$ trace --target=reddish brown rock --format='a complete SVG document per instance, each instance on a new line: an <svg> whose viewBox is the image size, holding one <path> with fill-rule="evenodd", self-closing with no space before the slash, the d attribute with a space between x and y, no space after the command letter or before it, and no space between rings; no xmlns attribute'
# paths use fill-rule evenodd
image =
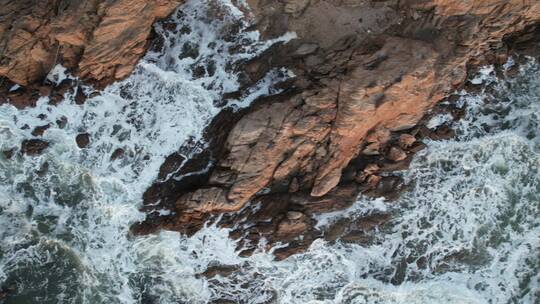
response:
<svg viewBox="0 0 540 304"><path fill-rule="evenodd" d="M401 134L399 138L399 144L402 149L406 149L410 147L416 142L416 138L412 135L408 134Z"/></svg>
<svg viewBox="0 0 540 304"><path fill-rule="evenodd" d="M315 228L312 218L315 214L345 209L352 204L361 190L366 194L394 199L406 186L400 178L386 173L405 168L412 157L407 156L423 148L414 135L425 137L412 131L427 113L446 97L461 87L474 67L495 60L499 62L508 55L507 37L528 32L540 23L540 4L535 1L499 1L416 0L396 1L269 1L247 0L253 7L252 16L265 37L276 36L294 30L300 38L268 52L260 59L247 64L246 73L255 80L273 65L283 65L293 70L296 76L294 89L270 102L259 102L234 124L209 178L181 195L174 206L175 215L154 226L181 231L196 231L206 221L224 213L223 225L234 228L245 222L250 228L245 231L234 231L234 236L255 244L263 236L270 246L282 240L290 243L286 249L275 253L280 257L307 247L312 240L325 234ZM366 227L359 226L350 230L336 228L337 235L347 234L351 240L364 240ZM452 136L452 131L441 129L429 135L441 138ZM378 221L367 226L377 226Z"/></svg>
<svg viewBox="0 0 540 304"><path fill-rule="evenodd" d="M392 147L389 152L387 158L395 162L398 162L403 160L406 159L407 155L404 151L397 147Z"/></svg>
<svg viewBox="0 0 540 304"><path fill-rule="evenodd" d="M153 22L158 18L164 18L182 2L181 0L160 0L156 1L130 0L121 0L107 1L101 0L79 1L68 1L54 0L36 1L23 0L3 2L0 8L0 76L5 76L14 82L26 86L43 79L58 62L74 70L82 77L93 80L113 80L122 78L128 75L144 52Z"/></svg>
<svg viewBox="0 0 540 304"><path fill-rule="evenodd" d="M338 111L329 140L328 155L319 168L312 191L312 195L317 196L323 195L338 184L343 170L350 160L356 156L369 131L377 126L396 131L414 126L420 119L428 108L444 97L445 91L436 92L435 87L439 84L435 77L434 68L437 63L438 55L432 47L425 43L418 41L399 38L388 38L383 48L373 54L364 55L353 58L357 67L351 71L340 85L340 97L338 101ZM377 65L371 65L373 61L377 61Z"/></svg>
<svg viewBox="0 0 540 304"><path fill-rule="evenodd" d="M78 147L81 148L81 149L87 147L90 142L90 135L87 133L81 133L76 136L76 142Z"/></svg>
<svg viewBox="0 0 540 304"><path fill-rule="evenodd" d="M210 180L214 184L231 187L227 195L227 199L238 204L243 205L256 194L271 183L287 183L293 172L302 172L303 177L298 179L300 184L309 184L309 180L313 178L308 172L310 168L310 159L323 157L324 150L317 148L328 134L331 128L331 123L335 116L335 112L337 93L333 88L328 88L314 94L309 91L286 102L265 105L259 109L245 116L235 127L230 134L226 144L228 155L218 165Z"/></svg>
<svg viewBox="0 0 540 304"><path fill-rule="evenodd" d="M303 214L299 212L293 211L289 211L284 218L278 225L277 231L275 233L275 237L279 239L287 239L291 237L295 237L302 234L302 233L307 231L310 226L308 222L308 218Z"/></svg>
<svg viewBox="0 0 540 304"><path fill-rule="evenodd" d="M21 144L21 152L24 154L32 156L35 155L41 154L49 145L49 143L43 140L39 139L31 139L27 140L24 140Z"/></svg>
<svg viewBox="0 0 540 304"><path fill-rule="evenodd" d="M133 0L116 0L116 1L100 3L98 9L101 19L98 25L92 32L93 37L85 46L81 61L78 66L82 77L98 80L107 79L121 79L130 74L138 60L145 52L152 25L157 18L163 18L170 14L183 0L159 0L155 1Z"/></svg>

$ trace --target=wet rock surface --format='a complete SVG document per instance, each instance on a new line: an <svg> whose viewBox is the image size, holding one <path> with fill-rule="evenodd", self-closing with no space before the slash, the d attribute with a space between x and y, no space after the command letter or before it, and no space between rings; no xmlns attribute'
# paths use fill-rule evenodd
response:
<svg viewBox="0 0 540 304"><path fill-rule="evenodd" d="M28 140L24 140L21 144L21 152L24 154L32 156L41 154L43 151L49 147L49 143L43 140L39 139L30 139Z"/></svg>
<svg viewBox="0 0 540 304"><path fill-rule="evenodd" d="M506 1L463 2L459 1L263 1L251 0L252 16L264 37L274 37L288 31L295 31L299 38L266 53L246 66L247 79L257 79L273 66L286 66L297 75L285 93L266 102L259 102L230 122L218 124L231 131L217 136L224 147L211 155L217 162L204 174L183 184L179 183L168 190L165 206L172 211L172 215L159 217L150 215L146 222L136 225L133 232L146 233L162 228L190 234L200 229L205 222L219 219L222 226L234 228L233 237L241 239L239 246L247 255L263 238L268 248L279 242L288 245L275 251L277 258L283 258L305 248L316 238L324 237L329 240L342 239L353 242L369 242L369 231L389 220L389 214L372 215L349 223L339 223L322 231L316 228L314 217L318 214L345 209L354 203L358 194L394 199L408 187L394 172L406 169L414 154L425 147L422 138L443 139L453 136L453 132L446 124L433 130L424 127L424 123L436 109L436 105L464 85L468 75L481 65L489 63L502 64L516 49L517 34L528 33L525 41L533 42L540 17L540 4L536 2Z"/></svg>
<svg viewBox="0 0 540 304"><path fill-rule="evenodd" d="M76 142L78 147L81 148L81 149L87 147L90 142L90 137L88 133L81 133L76 136Z"/></svg>
<svg viewBox="0 0 540 304"><path fill-rule="evenodd" d="M161 167L158 179L144 194L146 221L134 225L132 232L141 234L167 229L193 234L209 221L231 228L244 254L249 254L264 240L267 249L279 243L286 244L274 252L279 259L307 248L317 238L369 243L371 233L390 219L390 214L373 214L351 221L340 221L324 229L316 228L317 215L346 209L354 203L359 194L393 200L409 187L394 172L406 169L414 154L424 148L423 139L444 139L454 136L447 124L432 130L425 126L426 120L439 110L438 105L466 83L468 75L481 65L491 63L502 65L513 52L538 54L531 42L539 41L540 3L536 1L512 1L408 0L404 1L332 0L290 0L282 1L246 0L252 9L246 13L265 38L274 38L293 31L299 37L286 44L277 44L253 60L246 61L240 66L242 87L238 92L232 92L215 103L226 104L227 98L238 98L272 68L285 66L297 76L280 84L282 94L258 99L250 108L236 112L223 110L205 131L206 146L186 159L182 150L169 156ZM76 75L98 87L129 75L138 60L150 46L151 26L156 19L165 17L184 1L178 0L142 1L137 0L93 1L67 1L49 0L38 3L34 1L6 1L0 8L0 104L7 102L19 108L34 106L39 97L49 97L51 106L60 102L66 92L74 94L76 103L82 105L88 97L77 81L66 79L54 84L43 80L56 64L61 64ZM50 145L37 137L22 143L20 151L28 155L38 155ZM215 74L215 67L210 61L193 67L193 77ZM185 43L180 58L197 58L198 49ZM91 142L88 134L82 133L75 137L78 146L83 149ZM118 147L109 158L120 161L128 151ZM44 125L33 130L32 136L41 137L49 126ZM164 217L154 211L160 208L172 211ZM459 109L444 109L459 119ZM151 47L159 48L163 42L156 38ZM14 150L3 151L5 158L13 157ZM162 27L176 30L175 25L165 22ZM56 122L60 127L69 121L67 117ZM229 34L236 35L234 23ZM210 17L220 18L218 10Z"/></svg>

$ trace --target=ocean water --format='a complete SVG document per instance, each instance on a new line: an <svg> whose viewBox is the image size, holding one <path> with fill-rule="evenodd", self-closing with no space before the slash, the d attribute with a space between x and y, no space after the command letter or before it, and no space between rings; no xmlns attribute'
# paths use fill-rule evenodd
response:
<svg viewBox="0 0 540 304"><path fill-rule="evenodd" d="M189 152L204 148L201 131L222 108L220 101L224 93L237 91L240 80L233 67L277 43L295 39L292 33L271 41L262 41L257 32L251 31L241 11L227 0L203 2L191 0L173 17L174 27L159 23L155 29L163 38L163 48L148 53L128 79L113 84L80 107L68 93L64 102L52 107L44 97L35 108L19 110L7 105L0 106L0 150L10 150L29 138L34 127L52 124L42 137L52 144L41 156L14 155L11 159L0 157L0 287L13 290L1 303L424 303L537 303L540 299L540 65L533 61L520 67L520 72L509 80L497 79L491 67L486 67L472 83L492 83L494 90L472 94L463 91L458 103L468 109L465 118L457 122L445 122L445 117L436 117L430 124L452 123L457 132L455 139L427 143L429 147L418 154L409 169L400 174L415 186L395 202L360 197L351 209L319 217L320 227L343 217L353 217L383 211L393 213L392 222L373 234L374 240L370 246L317 241L304 253L276 262L268 252L259 251L250 257L241 257L235 252L236 242L228 238L228 230L210 226L189 238L174 232L164 232L142 237L129 237L129 225L145 217L138 210L142 203L142 194L154 180L165 157L183 146ZM227 106L244 107L259 96L277 92L271 85L291 75L281 69L271 72L238 100L231 100ZM215 265L233 265L239 269L232 274L208 279L198 274ZM77 147L74 137L81 132L90 133L90 144L85 150ZM50 77L53 81L70 76L59 66ZM125 151L123 158L111 160L111 154L120 147ZM64 117L69 120L62 129L56 122ZM218 19L211 7L223 12Z"/></svg>

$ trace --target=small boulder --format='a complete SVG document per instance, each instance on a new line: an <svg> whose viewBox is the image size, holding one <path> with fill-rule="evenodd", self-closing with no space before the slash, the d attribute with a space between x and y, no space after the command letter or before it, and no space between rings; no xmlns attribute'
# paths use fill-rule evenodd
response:
<svg viewBox="0 0 540 304"><path fill-rule="evenodd" d="M81 133L76 136L76 142L78 147L82 149L83 148L87 147L90 142L90 138L88 133Z"/></svg>
<svg viewBox="0 0 540 304"><path fill-rule="evenodd" d="M115 160L123 157L125 153L124 149L120 148L117 148L112 154L110 158L111 160Z"/></svg>
<svg viewBox="0 0 540 304"><path fill-rule="evenodd" d="M376 164L368 164L363 171L367 174L372 175L379 171L380 169L380 167Z"/></svg>
<svg viewBox="0 0 540 304"><path fill-rule="evenodd" d="M387 158L395 162L398 162L403 160L407 158L407 154L401 149L397 147L392 147L389 152Z"/></svg>
<svg viewBox="0 0 540 304"><path fill-rule="evenodd" d="M399 145L402 149L406 149L410 147L416 142L416 138L412 135L408 134L401 134L399 138Z"/></svg>
<svg viewBox="0 0 540 304"><path fill-rule="evenodd" d="M371 156L375 155L379 155L379 148L380 146L378 142L374 142L367 145L362 152L362 154Z"/></svg>
<svg viewBox="0 0 540 304"><path fill-rule="evenodd" d="M11 159L14 154L15 150L15 148L11 148L13 149L2 151L2 152L4 155L6 159Z"/></svg>
<svg viewBox="0 0 540 304"><path fill-rule="evenodd" d="M294 53L295 56L297 56L301 57L309 55L317 51L318 47L318 45L317 44L309 43L304 43L306 44L302 44Z"/></svg>
<svg viewBox="0 0 540 304"><path fill-rule="evenodd" d="M295 211L288 211L286 215L287 219L292 220L298 220L302 218L304 216L303 213Z"/></svg>
<svg viewBox="0 0 540 304"><path fill-rule="evenodd" d="M372 188L376 188L380 181L381 181L382 177L380 176L374 175L372 175L368 177L367 182L368 186Z"/></svg>
<svg viewBox="0 0 540 304"><path fill-rule="evenodd" d="M55 122L57 123L57 124L60 129L66 128L64 127L66 126L68 121L67 117L63 116Z"/></svg>
<svg viewBox="0 0 540 304"><path fill-rule="evenodd" d="M47 85L43 85L38 88L39 94L42 96L47 97L51 94L52 90L52 88L51 87Z"/></svg>
<svg viewBox="0 0 540 304"><path fill-rule="evenodd" d="M38 155L42 153L49 145L49 143L43 140L39 139L31 139L27 140L24 140L21 145L21 151L23 154L30 155Z"/></svg>
<svg viewBox="0 0 540 304"><path fill-rule="evenodd" d="M46 124L48 125L39 126L35 128L34 129L31 134L34 136L42 136L45 131L50 127L50 124Z"/></svg>
<svg viewBox="0 0 540 304"><path fill-rule="evenodd" d="M81 87L78 87L74 98L77 105L80 105L84 104L88 97L86 95Z"/></svg>

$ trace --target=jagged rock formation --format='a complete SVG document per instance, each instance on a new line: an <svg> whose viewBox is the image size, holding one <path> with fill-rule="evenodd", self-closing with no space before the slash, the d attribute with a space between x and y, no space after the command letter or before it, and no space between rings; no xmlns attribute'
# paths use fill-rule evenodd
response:
<svg viewBox="0 0 540 304"><path fill-rule="evenodd" d="M312 215L343 208L351 204L360 190L382 188L380 172L399 169L421 145L418 125L422 118L442 100L463 85L471 68L486 63L503 63L509 54L505 40L516 32L530 40L540 19L540 3L536 1L464 1L458 0L359 1L311 1L307 0L269 1L251 0L253 18L265 36L270 37L294 30L300 39L273 51L247 67L247 72L255 79L264 73L270 65L285 65L299 75L293 85L301 92L292 92L283 100L256 105L234 125L225 142L225 150L207 180L191 192L183 193L173 205L174 216L160 219L151 218L136 230L143 231L159 227L186 232L196 231L212 215L227 213L222 223L232 226L245 222L251 227L238 235L256 242L261 236L272 242L282 241L297 242L296 247L305 247L316 237L329 232L314 231ZM247 204L259 206L256 212L246 211Z"/></svg>
<svg viewBox="0 0 540 304"><path fill-rule="evenodd" d="M138 60L145 52L152 25L157 18L165 18L183 1L179 0L160 0L154 1L132 0L116 0L112 1L98 0L81 1L75 0L47 0L43 1L27 0L1 0L0 7L0 75L20 85L30 85L43 79L56 63L60 63L73 70L80 76L86 79L106 82L124 77L130 74Z"/></svg>

